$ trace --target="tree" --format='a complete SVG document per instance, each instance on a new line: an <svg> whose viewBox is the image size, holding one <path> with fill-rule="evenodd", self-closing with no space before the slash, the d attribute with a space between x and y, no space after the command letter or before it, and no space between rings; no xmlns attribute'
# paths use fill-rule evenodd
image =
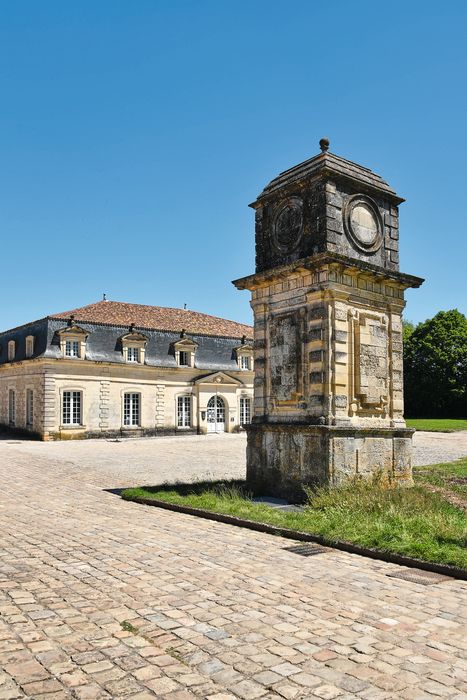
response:
<svg viewBox="0 0 467 700"><path fill-rule="evenodd" d="M415 417L467 417L467 318L456 309L448 311L441 311L432 318L418 325L411 333L404 330L404 379L405 411L408 416Z"/></svg>
<svg viewBox="0 0 467 700"><path fill-rule="evenodd" d="M404 319L402 320L403 328L403 342L406 343L409 339L415 329L415 327L414 323L408 320Z"/></svg>

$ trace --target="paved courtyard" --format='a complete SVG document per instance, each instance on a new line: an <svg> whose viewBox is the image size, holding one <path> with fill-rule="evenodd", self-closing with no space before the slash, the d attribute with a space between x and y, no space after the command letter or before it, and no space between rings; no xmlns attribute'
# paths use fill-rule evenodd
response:
<svg viewBox="0 0 467 700"><path fill-rule="evenodd" d="M4 434L0 444L6 444L34 458L41 457L51 461L54 465L65 464L71 469L79 470L80 478L86 478L103 487L118 487L139 484L158 484L167 482L236 478L241 479L245 477L245 458L246 434L219 435L116 440L95 440L48 442L17 440ZM453 460L467 455L467 430L454 433L439 433L417 432L414 437L414 466Z"/></svg>
<svg viewBox="0 0 467 700"><path fill-rule="evenodd" d="M280 538L122 501L106 489L136 482L224 476L242 476L245 441L242 435L206 438L165 439L115 443L36 443L9 439L0 440L0 470L2 481L0 497L0 700L25 697L37 699L147 698L233 700L316 698L424 700L430 698L467 699L467 583L450 579L428 586L392 577L406 569L330 549L306 558L288 550L294 543ZM417 447L417 462L437 461L467 454L466 434L430 438Z"/></svg>

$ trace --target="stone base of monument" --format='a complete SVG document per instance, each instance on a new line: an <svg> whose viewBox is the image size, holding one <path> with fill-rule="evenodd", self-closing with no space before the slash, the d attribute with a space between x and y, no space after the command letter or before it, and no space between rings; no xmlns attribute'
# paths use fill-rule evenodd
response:
<svg viewBox="0 0 467 700"><path fill-rule="evenodd" d="M247 463L247 486L255 494L266 494L286 499L293 502L303 501L305 497L304 487L339 486L354 477L374 478L377 474L386 485L413 486L411 463L412 437L415 430L404 428L365 428L277 423L253 423L248 426Z"/></svg>

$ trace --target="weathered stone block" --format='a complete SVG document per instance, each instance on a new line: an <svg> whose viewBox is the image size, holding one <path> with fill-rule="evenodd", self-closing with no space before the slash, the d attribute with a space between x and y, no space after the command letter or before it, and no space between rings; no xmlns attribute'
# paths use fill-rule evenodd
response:
<svg viewBox="0 0 467 700"><path fill-rule="evenodd" d="M248 425L247 468L247 482L255 493L277 495L295 500L303 500L306 494L304 488L331 485L337 486L352 478L378 476L387 483L412 484L410 460L412 429L386 429L342 428L320 425L256 424Z"/></svg>

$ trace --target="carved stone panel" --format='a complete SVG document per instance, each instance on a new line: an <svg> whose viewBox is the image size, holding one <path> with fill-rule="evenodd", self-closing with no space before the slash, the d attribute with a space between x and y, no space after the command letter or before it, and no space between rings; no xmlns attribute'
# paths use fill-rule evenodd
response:
<svg viewBox="0 0 467 700"><path fill-rule="evenodd" d="M358 407L364 411L372 410L379 412L384 412L388 402L388 387L389 371L388 348L388 327L387 318L383 315L366 313L362 313L354 317L354 377L355 397Z"/></svg>
<svg viewBox="0 0 467 700"><path fill-rule="evenodd" d="M269 323L269 361L271 398L275 404L288 403L295 403L302 393L301 368L301 344L300 337L301 317L299 312L271 317Z"/></svg>
<svg viewBox="0 0 467 700"><path fill-rule="evenodd" d="M303 205L302 200L297 197L292 197L280 208L276 214L273 230L273 240L276 247L281 253L292 253L298 245L302 236L303 226Z"/></svg>

